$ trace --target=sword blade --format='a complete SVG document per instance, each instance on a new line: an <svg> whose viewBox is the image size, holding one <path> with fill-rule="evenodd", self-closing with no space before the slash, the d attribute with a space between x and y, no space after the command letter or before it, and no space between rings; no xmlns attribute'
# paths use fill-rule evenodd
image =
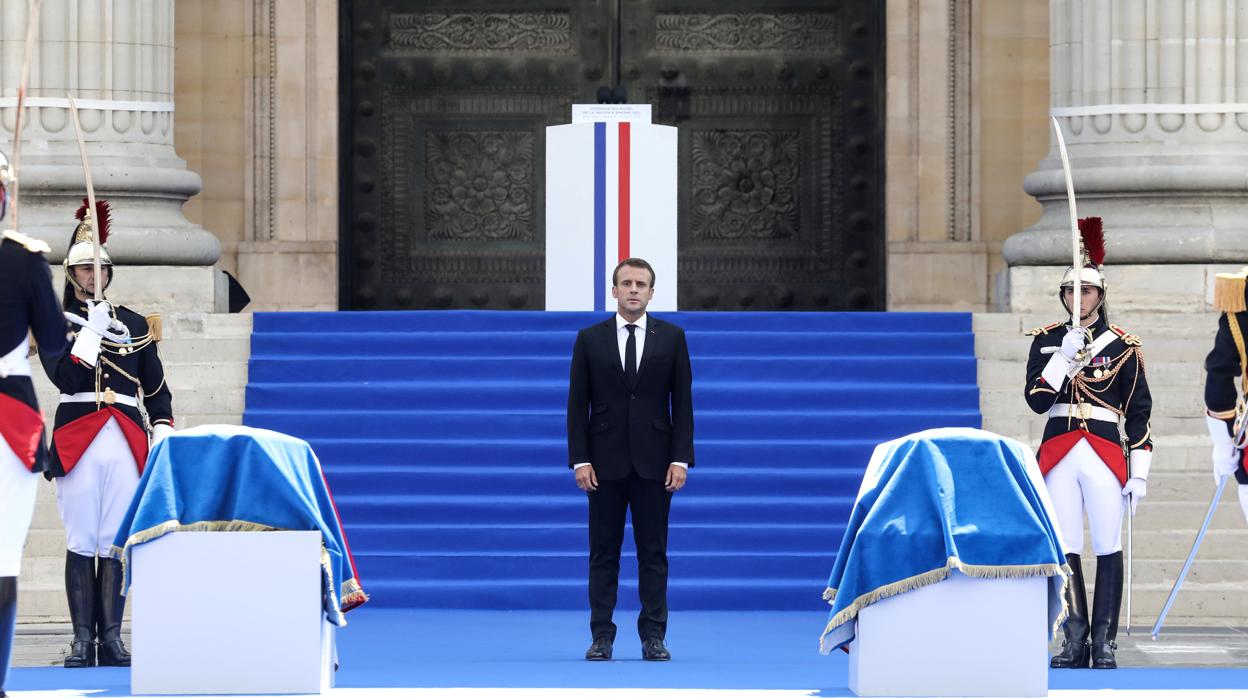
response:
<svg viewBox="0 0 1248 698"><path fill-rule="evenodd" d="M1080 243L1081 237L1078 227L1078 219L1072 173L1068 154L1060 124L1056 117L1051 117L1064 175L1067 195L1069 219L1071 230L1072 252L1072 267L1074 275L1074 281L1071 307L1072 315L1072 327L1076 328L1080 327L1081 313L1082 264Z"/></svg>
<svg viewBox="0 0 1248 698"><path fill-rule="evenodd" d="M1193 543L1192 548L1153 627L1151 633L1153 639L1157 638L1166 617L1175 600L1180 589L1194 561L1200 546L1204 538L1223 493L1228 477L1224 474L1220 479L1201 527Z"/></svg>
<svg viewBox="0 0 1248 698"><path fill-rule="evenodd" d="M1125 629L1126 635L1130 636L1131 632L1132 604L1133 566L1133 527L1134 513L1131 504L1134 495L1128 497L1128 507L1126 559L1126 618Z"/></svg>

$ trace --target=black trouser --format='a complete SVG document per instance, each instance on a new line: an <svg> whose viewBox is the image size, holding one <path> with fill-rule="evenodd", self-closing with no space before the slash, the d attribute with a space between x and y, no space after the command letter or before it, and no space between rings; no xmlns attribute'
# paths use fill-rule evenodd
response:
<svg viewBox="0 0 1248 698"><path fill-rule="evenodd" d="M605 637L613 640L617 629L611 618L616 604L621 552L627 511L631 510L638 563L640 611L637 624L639 635L643 640L652 637L665 638L667 622L667 579L668 575L667 546L668 522L672 493L666 492L664 482L644 479L634 472L627 478L619 480L599 480L597 491L588 492L589 534L589 598L591 609L591 633L594 638Z"/></svg>

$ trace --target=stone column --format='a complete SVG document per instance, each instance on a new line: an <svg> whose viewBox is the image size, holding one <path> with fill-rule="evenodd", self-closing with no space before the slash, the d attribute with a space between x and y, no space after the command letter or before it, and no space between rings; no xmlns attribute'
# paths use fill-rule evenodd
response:
<svg viewBox="0 0 1248 698"><path fill-rule="evenodd" d="M1197 310L1206 307L1213 272L1248 262L1248 0L1051 0L1051 110L1060 122L1069 149L1080 216L1099 215L1105 220L1112 303L1144 309ZM1038 223L1008 239L1003 251L1010 268L1010 302L1015 311L1052 310L1059 269L1041 267L1068 265L1071 253L1065 185L1055 139L1048 156L1024 182L1024 188L1044 206Z"/></svg>
<svg viewBox="0 0 1248 698"><path fill-rule="evenodd" d="M120 265L199 267L202 277L221 255L217 237L183 217L181 206L202 188L200 179L173 150L174 0L44 0L37 44L34 50L22 151L20 223L23 232L48 240L53 250L51 261L60 261L74 226L73 214L85 192L83 171L66 96L70 92L78 102L97 198L109 198L113 212L113 236L108 245L114 261ZM0 7L0 148L11 154L16 98L28 12L28 0L1 0ZM125 270L118 270L118 285L127 277ZM192 271L181 269L183 282Z"/></svg>

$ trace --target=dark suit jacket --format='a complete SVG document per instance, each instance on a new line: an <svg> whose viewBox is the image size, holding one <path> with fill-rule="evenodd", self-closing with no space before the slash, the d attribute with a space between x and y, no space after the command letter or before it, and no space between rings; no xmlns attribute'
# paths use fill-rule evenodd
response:
<svg viewBox="0 0 1248 698"><path fill-rule="evenodd" d="M694 464L691 367L684 329L648 315L645 342L635 385L627 385L618 347L616 320L614 316L579 332L573 351L567 409L569 465L591 462L599 479L612 480L626 478L634 468L642 478L664 481L669 463L676 462Z"/></svg>

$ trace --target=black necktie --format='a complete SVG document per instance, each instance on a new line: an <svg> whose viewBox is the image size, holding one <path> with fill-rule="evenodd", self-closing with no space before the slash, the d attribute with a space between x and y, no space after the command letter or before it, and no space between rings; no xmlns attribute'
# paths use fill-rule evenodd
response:
<svg viewBox="0 0 1248 698"><path fill-rule="evenodd" d="M637 371L637 353L635 331L638 327L633 324L625 324L629 334L626 342L624 362L625 380L631 387L635 382Z"/></svg>

